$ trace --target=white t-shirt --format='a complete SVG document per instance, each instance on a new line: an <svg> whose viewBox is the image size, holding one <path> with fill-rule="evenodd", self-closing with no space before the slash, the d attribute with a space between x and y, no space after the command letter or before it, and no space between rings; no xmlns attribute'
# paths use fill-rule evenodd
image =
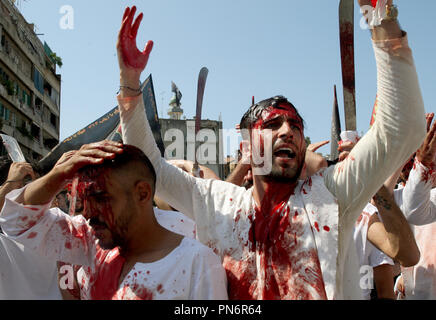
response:
<svg viewBox="0 0 436 320"><path fill-rule="evenodd" d="M353 236L359 261L361 268L361 275L364 276L367 271L366 269L361 267L368 266L372 268L385 264L394 265L393 260L384 253L375 247L367 238L368 228L368 224L371 216L379 213L376 207L369 202L356 222ZM369 283L363 281L360 283L364 299L370 300L371 289L373 289L373 281L371 279Z"/></svg>
<svg viewBox="0 0 436 320"><path fill-rule="evenodd" d="M181 213L176 211L170 211L162 210L154 206L154 211L157 222L162 226L167 229L175 233L191 238L196 239L196 226L194 221L188 217Z"/></svg>
<svg viewBox="0 0 436 320"><path fill-rule="evenodd" d="M415 226L414 229L415 238L419 248L421 255L419 262L414 266L407 269L411 269L410 273L404 273L405 278L404 279L407 300L436 300L436 226L436 222L421 226ZM411 284L408 288L407 284ZM410 279L407 278L411 275Z"/></svg>
<svg viewBox="0 0 436 320"><path fill-rule="evenodd" d="M31 250L1 234L0 235L0 300L58 300L62 299L58 286L57 267L53 260L40 256Z"/></svg>
<svg viewBox="0 0 436 320"><path fill-rule="evenodd" d="M70 217L57 208L48 209L50 205L40 206L24 206L14 201L25 188L13 191L6 196L5 205L0 219L4 232L12 239L35 251L37 255L44 256L47 261L62 261L66 263L83 266L78 273L79 286L83 289L82 298L99 298L91 293L96 283L106 286L115 283L113 295L104 298L110 299L115 298L132 299L136 298L151 299L227 299L227 287L226 276L219 257L214 254L212 250L192 238L194 234L194 222L179 213L175 213L176 219L171 220L165 211L155 209L156 218L164 227L176 229L176 233L189 234L191 238L185 237L178 247L161 260L149 264L137 263L118 287L118 277L114 276L113 270L121 272L123 258L118 255L118 250L103 250L98 247L92 231L83 216ZM144 271L145 277L136 277L131 275ZM180 280L173 283L176 278Z"/></svg>
<svg viewBox="0 0 436 320"><path fill-rule="evenodd" d="M124 278L111 299L120 300L195 300L227 299L227 292L225 274L221 266L219 257L210 249L193 239L185 237L177 247L165 257L153 263L136 263ZM89 285L90 278L94 276L90 268L81 268L78 273L78 280L82 299L92 299L92 289ZM113 260L118 251L112 250L113 257L107 257Z"/></svg>
<svg viewBox="0 0 436 320"><path fill-rule="evenodd" d="M435 248L436 244L436 222L427 223L435 220L436 189L433 189L429 192L430 196L427 201L419 201L424 198L425 191L417 189L418 194L414 197L417 204L409 206L412 210L411 220L419 225L410 224L414 232L416 241L420 251L420 260L415 266L407 268L402 271L406 297L407 300L436 300L436 252ZM416 206L416 209L411 208ZM405 187L403 190L407 190ZM409 182L408 180L406 187Z"/></svg>

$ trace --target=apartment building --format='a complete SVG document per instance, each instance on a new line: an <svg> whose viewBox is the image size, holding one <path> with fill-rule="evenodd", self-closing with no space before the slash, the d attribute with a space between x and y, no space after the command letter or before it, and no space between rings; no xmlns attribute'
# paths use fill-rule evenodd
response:
<svg viewBox="0 0 436 320"><path fill-rule="evenodd" d="M0 0L0 132L12 136L18 141L27 161L38 160L48 153L59 142L60 122L60 107L61 75L56 73L57 64L61 64L59 59L51 50L47 43L42 43L35 33L34 25L27 22L21 14L13 1L9 0ZM2 145L0 149L1 154L7 153Z"/></svg>

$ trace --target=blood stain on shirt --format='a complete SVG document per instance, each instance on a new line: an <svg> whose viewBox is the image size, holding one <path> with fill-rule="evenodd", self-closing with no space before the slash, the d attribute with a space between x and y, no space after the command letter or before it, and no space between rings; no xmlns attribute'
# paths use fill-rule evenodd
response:
<svg viewBox="0 0 436 320"><path fill-rule="evenodd" d="M41 209L33 207L28 206L24 206L25 208L30 210L37 211Z"/></svg>
<svg viewBox="0 0 436 320"><path fill-rule="evenodd" d="M95 300L108 300L112 299L117 291L119 280L125 261L125 260L119 253L119 249L117 248L110 250L106 250L100 249L97 251L95 264L96 268L92 278L91 291L91 298Z"/></svg>
<svg viewBox="0 0 436 320"><path fill-rule="evenodd" d="M27 237L27 239L32 239L36 237L37 235L37 233L35 232L31 232Z"/></svg>
<svg viewBox="0 0 436 320"><path fill-rule="evenodd" d="M297 219L298 211L294 212L293 217L290 216L290 208L287 203L293 191L289 186L269 185L262 200L260 207L256 207L254 213L248 216L251 226L248 234L249 242L247 246L243 248L243 253L233 257L228 251L224 256L223 264L225 268L229 285L229 299L326 299L325 289L318 257L315 248L305 248L304 243L297 240L306 232L302 223Z"/></svg>
<svg viewBox="0 0 436 320"><path fill-rule="evenodd" d="M156 289L157 290L159 294L163 294L164 292L164 290L162 284L159 284Z"/></svg>

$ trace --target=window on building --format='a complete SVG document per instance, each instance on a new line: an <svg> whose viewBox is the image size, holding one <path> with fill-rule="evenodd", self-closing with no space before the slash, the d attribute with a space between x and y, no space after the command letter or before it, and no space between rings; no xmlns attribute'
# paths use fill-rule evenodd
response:
<svg viewBox="0 0 436 320"><path fill-rule="evenodd" d="M19 97L20 90L21 90L17 82L13 82L14 91L14 95L18 96Z"/></svg>
<svg viewBox="0 0 436 320"><path fill-rule="evenodd" d="M4 118L5 120L9 120L10 118L10 110L7 108L5 108Z"/></svg>
<svg viewBox="0 0 436 320"><path fill-rule="evenodd" d="M9 79L8 78L8 77L6 73L3 69L0 68L0 80L3 82Z"/></svg>
<svg viewBox="0 0 436 320"><path fill-rule="evenodd" d="M32 122L31 129L31 134L32 136L35 140L39 140L40 130L40 128L36 125L33 123Z"/></svg>
<svg viewBox="0 0 436 320"><path fill-rule="evenodd" d="M59 93L58 91L52 88L52 92L51 97L52 101L55 102L56 106L59 108L60 103L59 99L60 101Z"/></svg>
<svg viewBox="0 0 436 320"><path fill-rule="evenodd" d="M35 68L33 69L34 79L34 84L36 88L40 93L44 94L44 79L41 73Z"/></svg>
<svg viewBox="0 0 436 320"><path fill-rule="evenodd" d="M35 102L35 106L37 110L41 111L42 107L42 100L37 97L36 96Z"/></svg>
<svg viewBox="0 0 436 320"><path fill-rule="evenodd" d="M44 90L45 94L49 96L50 98L52 93L52 88L48 82L44 81Z"/></svg>
<svg viewBox="0 0 436 320"><path fill-rule="evenodd" d="M12 126L15 127L16 125L16 123L17 121L15 112L11 111L10 115L11 121Z"/></svg>
<svg viewBox="0 0 436 320"><path fill-rule="evenodd" d="M3 118L5 113L5 108L3 104L1 102L0 105L0 117Z"/></svg>
<svg viewBox="0 0 436 320"><path fill-rule="evenodd" d="M50 123L54 126L52 127L57 128L57 119L56 115L55 115L52 113L50 113Z"/></svg>

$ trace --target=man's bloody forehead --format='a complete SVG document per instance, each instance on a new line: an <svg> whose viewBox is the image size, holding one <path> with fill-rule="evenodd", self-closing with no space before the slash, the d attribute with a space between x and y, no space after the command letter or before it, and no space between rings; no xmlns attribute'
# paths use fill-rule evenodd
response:
<svg viewBox="0 0 436 320"><path fill-rule="evenodd" d="M284 103L280 103L280 104L269 107L263 110L258 120L255 125L256 128L267 122L276 118L281 117L285 117L291 120L295 125L299 126L302 131L303 127L303 124L301 119L297 113L294 107L288 104Z"/></svg>
<svg viewBox="0 0 436 320"><path fill-rule="evenodd" d="M78 195L85 198L91 195L95 194L99 194L105 191L105 178L106 168L91 167L85 171L81 172L79 176Z"/></svg>

